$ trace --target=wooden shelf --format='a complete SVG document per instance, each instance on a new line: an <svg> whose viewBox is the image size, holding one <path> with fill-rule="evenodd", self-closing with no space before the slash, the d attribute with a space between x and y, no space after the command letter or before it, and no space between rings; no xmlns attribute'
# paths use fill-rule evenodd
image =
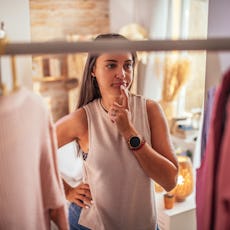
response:
<svg viewBox="0 0 230 230"><path fill-rule="evenodd" d="M63 76L46 76L44 77L34 77L32 78L33 82L49 82L60 81L64 81L68 79L69 78L67 78Z"/></svg>

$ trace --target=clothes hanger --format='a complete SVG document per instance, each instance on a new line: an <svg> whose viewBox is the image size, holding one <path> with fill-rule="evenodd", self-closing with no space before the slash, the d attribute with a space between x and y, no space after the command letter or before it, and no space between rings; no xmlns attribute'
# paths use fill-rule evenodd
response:
<svg viewBox="0 0 230 230"><path fill-rule="evenodd" d="M10 92L9 93L6 86L4 83L3 84L1 73L1 57L0 60L0 95L4 96L9 94L11 92L14 92L18 90L19 89L18 78L17 80L16 62L16 58L13 54L10 58L11 71L12 81L12 88ZM7 40L6 35L4 28L4 24L5 23L1 22L0 27L0 55L3 54L4 54L5 48L7 44Z"/></svg>
<svg viewBox="0 0 230 230"><path fill-rule="evenodd" d="M7 95L7 90L6 85L2 82L1 71L1 58L0 61L0 96L4 96Z"/></svg>
<svg viewBox="0 0 230 230"><path fill-rule="evenodd" d="M10 59L11 69L12 83L12 87L11 91L8 90L6 86L3 82L1 76L1 63L0 64L0 96L5 96L15 92L20 88L18 81L16 67L16 58L15 56L11 56ZM0 63L1 61L1 60L0 58Z"/></svg>
<svg viewBox="0 0 230 230"><path fill-rule="evenodd" d="M6 37L4 28L4 24L2 21L0 24L0 54L3 54L5 49L6 41ZM7 90L6 86L3 82L2 79L1 64L1 56L0 58L0 95L3 96L7 95Z"/></svg>
<svg viewBox="0 0 230 230"><path fill-rule="evenodd" d="M17 76L16 65L16 58L13 54L13 56L11 56L11 63L12 79L12 92L14 92L18 90L19 88L18 80Z"/></svg>

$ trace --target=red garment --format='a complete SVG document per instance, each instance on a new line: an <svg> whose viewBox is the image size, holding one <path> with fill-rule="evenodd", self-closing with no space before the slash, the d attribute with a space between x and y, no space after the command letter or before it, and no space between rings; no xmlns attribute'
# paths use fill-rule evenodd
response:
<svg viewBox="0 0 230 230"><path fill-rule="evenodd" d="M229 181L230 171L230 148L229 144L230 140L230 100L228 100L226 111L227 112L226 116L225 129L224 133L220 150L219 169L217 173L217 181L216 202L215 229L225 230L230 229L230 185Z"/></svg>
<svg viewBox="0 0 230 230"><path fill-rule="evenodd" d="M225 110L227 105L230 88L230 69L224 76L222 82L218 88L215 96L213 112L211 122L210 131L207 143L207 147L205 153L201 166L197 171L196 188L196 198L197 230L207 230L214 229L221 230L230 229L230 225L225 216L229 215L230 205L229 207L230 185L226 179L230 174L230 166L228 164L230 156L227 157L228 149L226 145L229 138L230 131L229 122L226 118ZM223 202L223 200L227 199L227 203Z"/></svg>

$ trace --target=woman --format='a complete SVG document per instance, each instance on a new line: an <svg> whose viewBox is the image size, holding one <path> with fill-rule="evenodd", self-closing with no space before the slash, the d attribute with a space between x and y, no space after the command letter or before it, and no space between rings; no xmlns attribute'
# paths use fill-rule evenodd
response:
<svg viewBox="0 0 230 230"><path fill-rule="evenodd" d="M170 191L176 185L178 170L178 164L173 151L165 118L158 104L151 100L147 100L143 97L128 93L133 80L136 57L136 52L123 51L118 53L89 54L86 63L82 83L78 109L72 113L59 120L56 125L59 147L75 139L85 153L84 170L84 183L75 188L66 187L67 198L71 203L69 213L70 229L93 229L100 230L104 229L147 230L156 228L156 214L153 188L151 179L163 186L166 191ZM95 40L109 39L113 40L127 39L118 34L101 34Z"/></svg>

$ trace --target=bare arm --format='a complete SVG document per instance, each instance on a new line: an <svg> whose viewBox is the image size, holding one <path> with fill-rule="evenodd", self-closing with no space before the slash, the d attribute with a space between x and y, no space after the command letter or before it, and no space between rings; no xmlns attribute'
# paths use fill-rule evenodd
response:
<svg viewBox="0 0 230 230"><path fill-rule="evenodd" d="M162 111L158 103L149 100L147 103L147 109L150 127L151 133L151 145L145 143L139 150L133 151L136 158L146 174L155 181L159 184L167 191L172 190L175 186L177 181L178 169L178 164L177 159L173 151L172 145L170 140L169 133L166 120ZM129 118L127 109L128 107L128 100L126 96L124 90L122 92L124 99L122 104L114 103L110 110L115 110L119 111L115 117L111 116L111 120L116 123L119 130L121 134L125 138L128 143L130 136L134 135L144 136L140 133L138 133L134 126Z"/></svg>
<svg viewBox="0 0 230 230"><path fill-rule="evenodd" d="M56 131L58 143L58 147L60 147L72 141L77 140L79 144L83 141L86 142L85 138L86 138L88 134L87 119L86 114L84 109L81 108L76 111L72 112L72 113L65 116L58 120L55 125L56 127Z"/></svg>
<svg viewBox="0 0 230 230"><path fill-rule="evenodd" d="M56 130L58 143L58 147L60 147L74 140L78 140L77 141L80 145L82 149L87 149L88 143L88 132L87 119L86 115L85 110L81 108L81 109L77 110L70 114L65 116L56 122ZM82 183L74 188L70 186L63 180L63 182L66 198L67 200L76 204L81 207L86 208L91 205L92 199L90 189L88 184L84 184Z"/></svg>
<svg viewBox="0 0 230 230"><path fill-rule="evenodd" d="M152 101L147 101L147 108L151 133L151 138L152 146L146 144L139 150L133 152L147 175L152 178L158 183L164 187L166 191L170 191L176 184L177 180L178 168L178 163L175 155L173 149L170 139L169 133L166 120L162 111L160 107L157 103Z"/></svg>

